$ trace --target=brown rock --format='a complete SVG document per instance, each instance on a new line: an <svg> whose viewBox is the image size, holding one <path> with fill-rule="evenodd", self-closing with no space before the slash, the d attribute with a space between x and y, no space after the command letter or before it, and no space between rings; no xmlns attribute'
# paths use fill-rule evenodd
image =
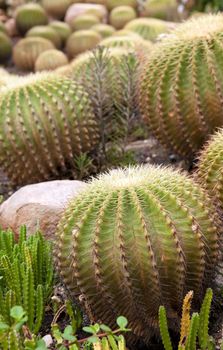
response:
<svg viewBox="0 0 223 350"><path fill-rule="evenodd" d="M5 201L0 207L0 226L4 229L11 228L18 236L20 225L26 225L28 234L29 235L33 234L37 229L41 230L46 238L53 240L57 224L61 217L61 216L69 201L78 194L78 192L88 185L80 181L63 180L59 181L52 181L29 185L21 188Z"/></svg>

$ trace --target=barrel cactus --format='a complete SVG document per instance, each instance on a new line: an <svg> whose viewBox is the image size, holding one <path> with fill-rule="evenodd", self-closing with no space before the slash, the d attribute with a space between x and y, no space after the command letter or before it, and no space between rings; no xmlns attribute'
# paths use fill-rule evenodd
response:
<svg viewBox="0 0 223 350"><path fill-rule="evenodd" d="M3 32L0 31L0 62L4 62L8 59L9 59L12 53L12 42L8 35Z"/></svg>
<svg viewBox="0 0 223 350"><path fill-rule="evenodd" d="M140 14L144 17L148 17L157 18L165 20L173 20L178 19L179 16L177 12L178 2L177 0L146 0L142 2L142 10Z"/></svg>
<svg viewBox="0 0 223 350"><path fill-rule="evenodd" d="M41 6L37 4L31 3L29 3L18 7L15 15L16 25L19 31L23 34L29 30L31 28L38 25L43 25L47 24L48 20L47 14Z"/></svg>
<svg viewBox="0 0 223 350"><path fill-rule="evenodd" d="M81 86L69 79L48 73L35 73L37 74L18 78L13 80L11 84L1 90L0 105L0 165L14 184L19 185L57 178L69 175L75 176L75 165L74 161L75 157L81 154L92 150L98 141L98 128L88 95Z"/></svg>
<svg viewBox="0 0 223 350"><path fill-rule="evenodd" d="M223 129L220 129L217 133L212 136L205 146L200 155L197 169L196 177L203 187L207 189L211 196L216 197L219 201L221 207L223 210Z"/></svg>
<svg viewBox="0 0 223 350"><path fill-rule="evenodd" d="M66 55L62 52L58 50L54 49L50 50L48 50L40 54L35 63L35 71L38 72L42 71L55 70L55 69L68 64L68 59Z"/></svg>
<svg viewBox="0 0 223 350"><path fill-rule="evenodd" d="M90 28L100 34L102 38L106 38L109 37L115 33L115 28L113 26L106 24L105 24L99 23L101 24L97 24L91 27L93 28Z"/></svg>
<svg viewBox="0 0 223 350"><path fill-rule="evenodd" d="M143 39L148 40L155 41L160 34L163 33L167 33L169 30L171 26L167 24L169 23L168 22L157 19L151 18L138 18L129 22L124 28L132 31L140 35Z"/></svg>
<svg viewBox="0 0 223 350"><path fill-rule="evenodd" d="M53 21L48 25L56 31L60 38L63 44L65 43L68 38L71 34L71 29L69 25L67 23L59 21Z"/></svg>
<svg viewBox="0 0 223 350"><path fill-rule="evenodd" d="M138 2L137 4L137 0L107 0L107 6L109 10L111 10L115 8L115 7L122 6L130 6L134 8L137 8Z"/></svg>
<svg viewBox="0 0 223 350"><path fill-rule="evenodd" d="M62 43L61 39L56 30L49 26L37 26L33 28L32 28L27 32L26 37L39 37L44 38L51 41L54 45L54 46L59 49L60 47L61 49Z"/></svg>
<svg viewBox="0 0 223 350"><path fill-rule="evenodd" d="M73 2L72 0L41 0L41 3L43 7L47 12L49 14L53 17L60 19L63 19L66 12L68 8Z"/></svg>
<svg viewBox="0 0 223 350"><path fill-rule="evenodd" d="M109 18L110 23L113 27L117 29L121 29L129 22L137 17L137 14L135 10L130 6L118 6L111 11Z"/></svg>
<svg viewBox="0 0 223 350"><path fill-rule="evenodd" d="M223 15L209 15L203 16L197 19L192 19L178 26L176 30L168 37L158 44L142 68L142 73L139 79L139 99L142 113L145 121L163 145L171 149L184 157L192 159L195 153L202 145L210 133L223 124L223 51L222 47L223 41Z"/></svg>
<svg viewBox="0 0 223 350"><path fill-rule="evenodd" d="M81 30L73 33L68 39L66 45L66 50L69 56L69 57L73 58L79 54L85 51L92 49L98 45L102 38L101 38L100 34L94 31L89 29L90 30Z"/></svg>
<svg viewBox="0 0 223 350"><path fill-rule="evenodd" d="M74 31L89 29L93 26L100 23L100 21L98 17L92 14L85 14L78 16L71 20L70 23L71 29Z"/></svg>
<svg viewBox="0 0 223 350"><path fill-rule="evenodd" d="M15 65L19 68L23 70L34 70L34 66L37 59L39 55L43 52L47 50L53 49L55 48L52 42L44 38L36 37L29 37L21 40L16 44L13 50L13 58Z"/></svg>
<svg viewBox="0 0 223 350"><path fill-rule="evenodd" d="M105 322L112 326L117 316L121 314L127 316L131 328L134 334L147 340L158 326L158 309L161 304L166 306L170 318L175 318L180 310L183 297L187 291L193 290L198 301L202 289L208 284L213 276L213 271L218 260L218 227L214 209L205 192L190 179L184 175L167 168L156 168L152 166L114 170L95 179L71 202L59 224L56 238L55 256L57 260L56 264L64 282L75 296L81 295L81 299L91 318L95 321Z"/></svg>

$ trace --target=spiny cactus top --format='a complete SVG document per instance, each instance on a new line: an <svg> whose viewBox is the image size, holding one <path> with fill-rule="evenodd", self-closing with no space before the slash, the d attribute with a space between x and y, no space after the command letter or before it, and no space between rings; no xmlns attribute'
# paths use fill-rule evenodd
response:
<svg viewBox="0 0 223 350"><path fill-rule="evenodd" d="M20 185L49 179L60 178L68 173L74 174L74 158L82 153L92 150L97 143L98 139L98 127L89 100L88 94L84 92L82 87L69 79L60 77L49 73L39 73L25 77L16 78L4 88L2 87L0 99L0 164L14 183Z"/></svg>
<svg viewBox="0 0 223 350"><path fill-rule="evenodd" d="M199 158L198 169L196 176L198 181L210 192L210 195L217 197L220 202L221 206L223 210L223 129L222 129L215 133L207 143L201 153Z"/></svg>
<svg viewBox="0 0 223 350"><path fill-rule="evenodd" d="M161 42L152 53L143 67L141 76L139 80L139 97L142 113L146 122L160 141L169 148L186 157L192 158L194 154L202 145L210 133L223 124L223 15L209 15L203 16L197 19L192 19L182 24L168 37Z"/></svg>
<svg viewBox="0 0 223 350"><path fill-rule="evenodd" d="M213 274L213 269L218 259L218 235L217 222L212 204L203 190L184 175L170 169L146 166L119 170L114 170L107 174L101 175L90 183L70 205L66 211L58 227L55 255L57 259L57 267L65 283L75 295L81 294L86 307L93 319L102 321L112 325L119 314L125 315L130 320L130 326L135 334L147 338L151 330L157 326L158 309L161 304L166 306L170 317L177 314L180 308L183 297L188 290L194 290L196 297L200 295L202 288Z"/></svg>

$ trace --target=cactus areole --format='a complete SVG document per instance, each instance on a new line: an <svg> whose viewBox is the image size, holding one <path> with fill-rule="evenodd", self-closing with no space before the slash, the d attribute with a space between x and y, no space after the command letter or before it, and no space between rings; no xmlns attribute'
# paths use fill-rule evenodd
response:
<svg viewBox="0 0 223 350"><path fill-rule="evenodd" d="M162 144L183 156L187 158L192 159L195 153L202 145L209 135L218 127L223 126L223 15L220 14L216 15L208 15L187 21L179 26L171 35L163 40L151 54L142 71L140 82L139 97L141 108L145 121Z"/></svg>
<svg viewBox="0 0 223 350"><path fill-rule="evenodd" d="M190 179L180 173L167 168L157 168L151 166L145 167L127 168L123 170L114 170L93 180L87 187L70 205L66 211L58 227L55 255L57 259L57 267L65 283L75 296L80 295L86 309L92 319L113 325L118 315L125 315L129 320L133 333L147 340L158 327L158 310L160 305L165 305L169 316L177 316L185 293L190 290L194 290L195 295L198 299L202 290L209 283L218 259L218 229L213 207L205 193Z"/></svg>

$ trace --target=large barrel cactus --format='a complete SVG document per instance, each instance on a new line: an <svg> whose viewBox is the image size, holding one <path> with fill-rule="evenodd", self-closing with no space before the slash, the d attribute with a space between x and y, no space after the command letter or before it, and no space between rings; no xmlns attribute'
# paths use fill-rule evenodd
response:
<svg viewBox="0 0 223 350"><path fill-rule="evenodd" d="M57 267L65 283L76 297L81 294L81 299L93 320L101 321L113 325L117 316L121 314L126 316L130 323L133 333L146 339L158 326L158 309L161 304L166 306L170 318L177 318L183 297L187 291L194 290L197 298L213 276L213 270L218 260L218 229L213 207L204 191L184 175L167 168L156 168L152 166L114 170L107 174L101 175L90 183L68 207L58 227L55 255L57 259Z"/></svg>
<svg viewBox="0 0 223 350"><path fill-rule="evenodd" d="M197 179L202 185L204 187L208 190L211 196L215 197L219 200L221 208L223 209L223 131L222 129L215 133L207 143L201 153L199 159L198 166L198 170L196 174Z"/></svg>
<svg viewBox="0 0 223 350"><path fill-rule="evenodd" d="M194 154L202 145L210 133L223 124L223 15L208 15L195 19L190 20L180 25L169 37L164 39L155 49L150 56L142 69L142 73L139 82L139 98L142 112L145 120L153 132L160 141L164 145L183 156L188 158L192 158Z"/></svg>
<svg viewBox="0 0 223 350"><path fill-rule="evenodd" d="M94 114L90 104L88 94L84 92L82 87L71 80L46 73L41 73L15 79L1 90L0 105L0 165L5 171L13 182L20 185L49 179L60 178L65 175L69 174L75 176L75 167L74 158L84 152L91 151L97 143L98 139L98 129Z"/></svg>

